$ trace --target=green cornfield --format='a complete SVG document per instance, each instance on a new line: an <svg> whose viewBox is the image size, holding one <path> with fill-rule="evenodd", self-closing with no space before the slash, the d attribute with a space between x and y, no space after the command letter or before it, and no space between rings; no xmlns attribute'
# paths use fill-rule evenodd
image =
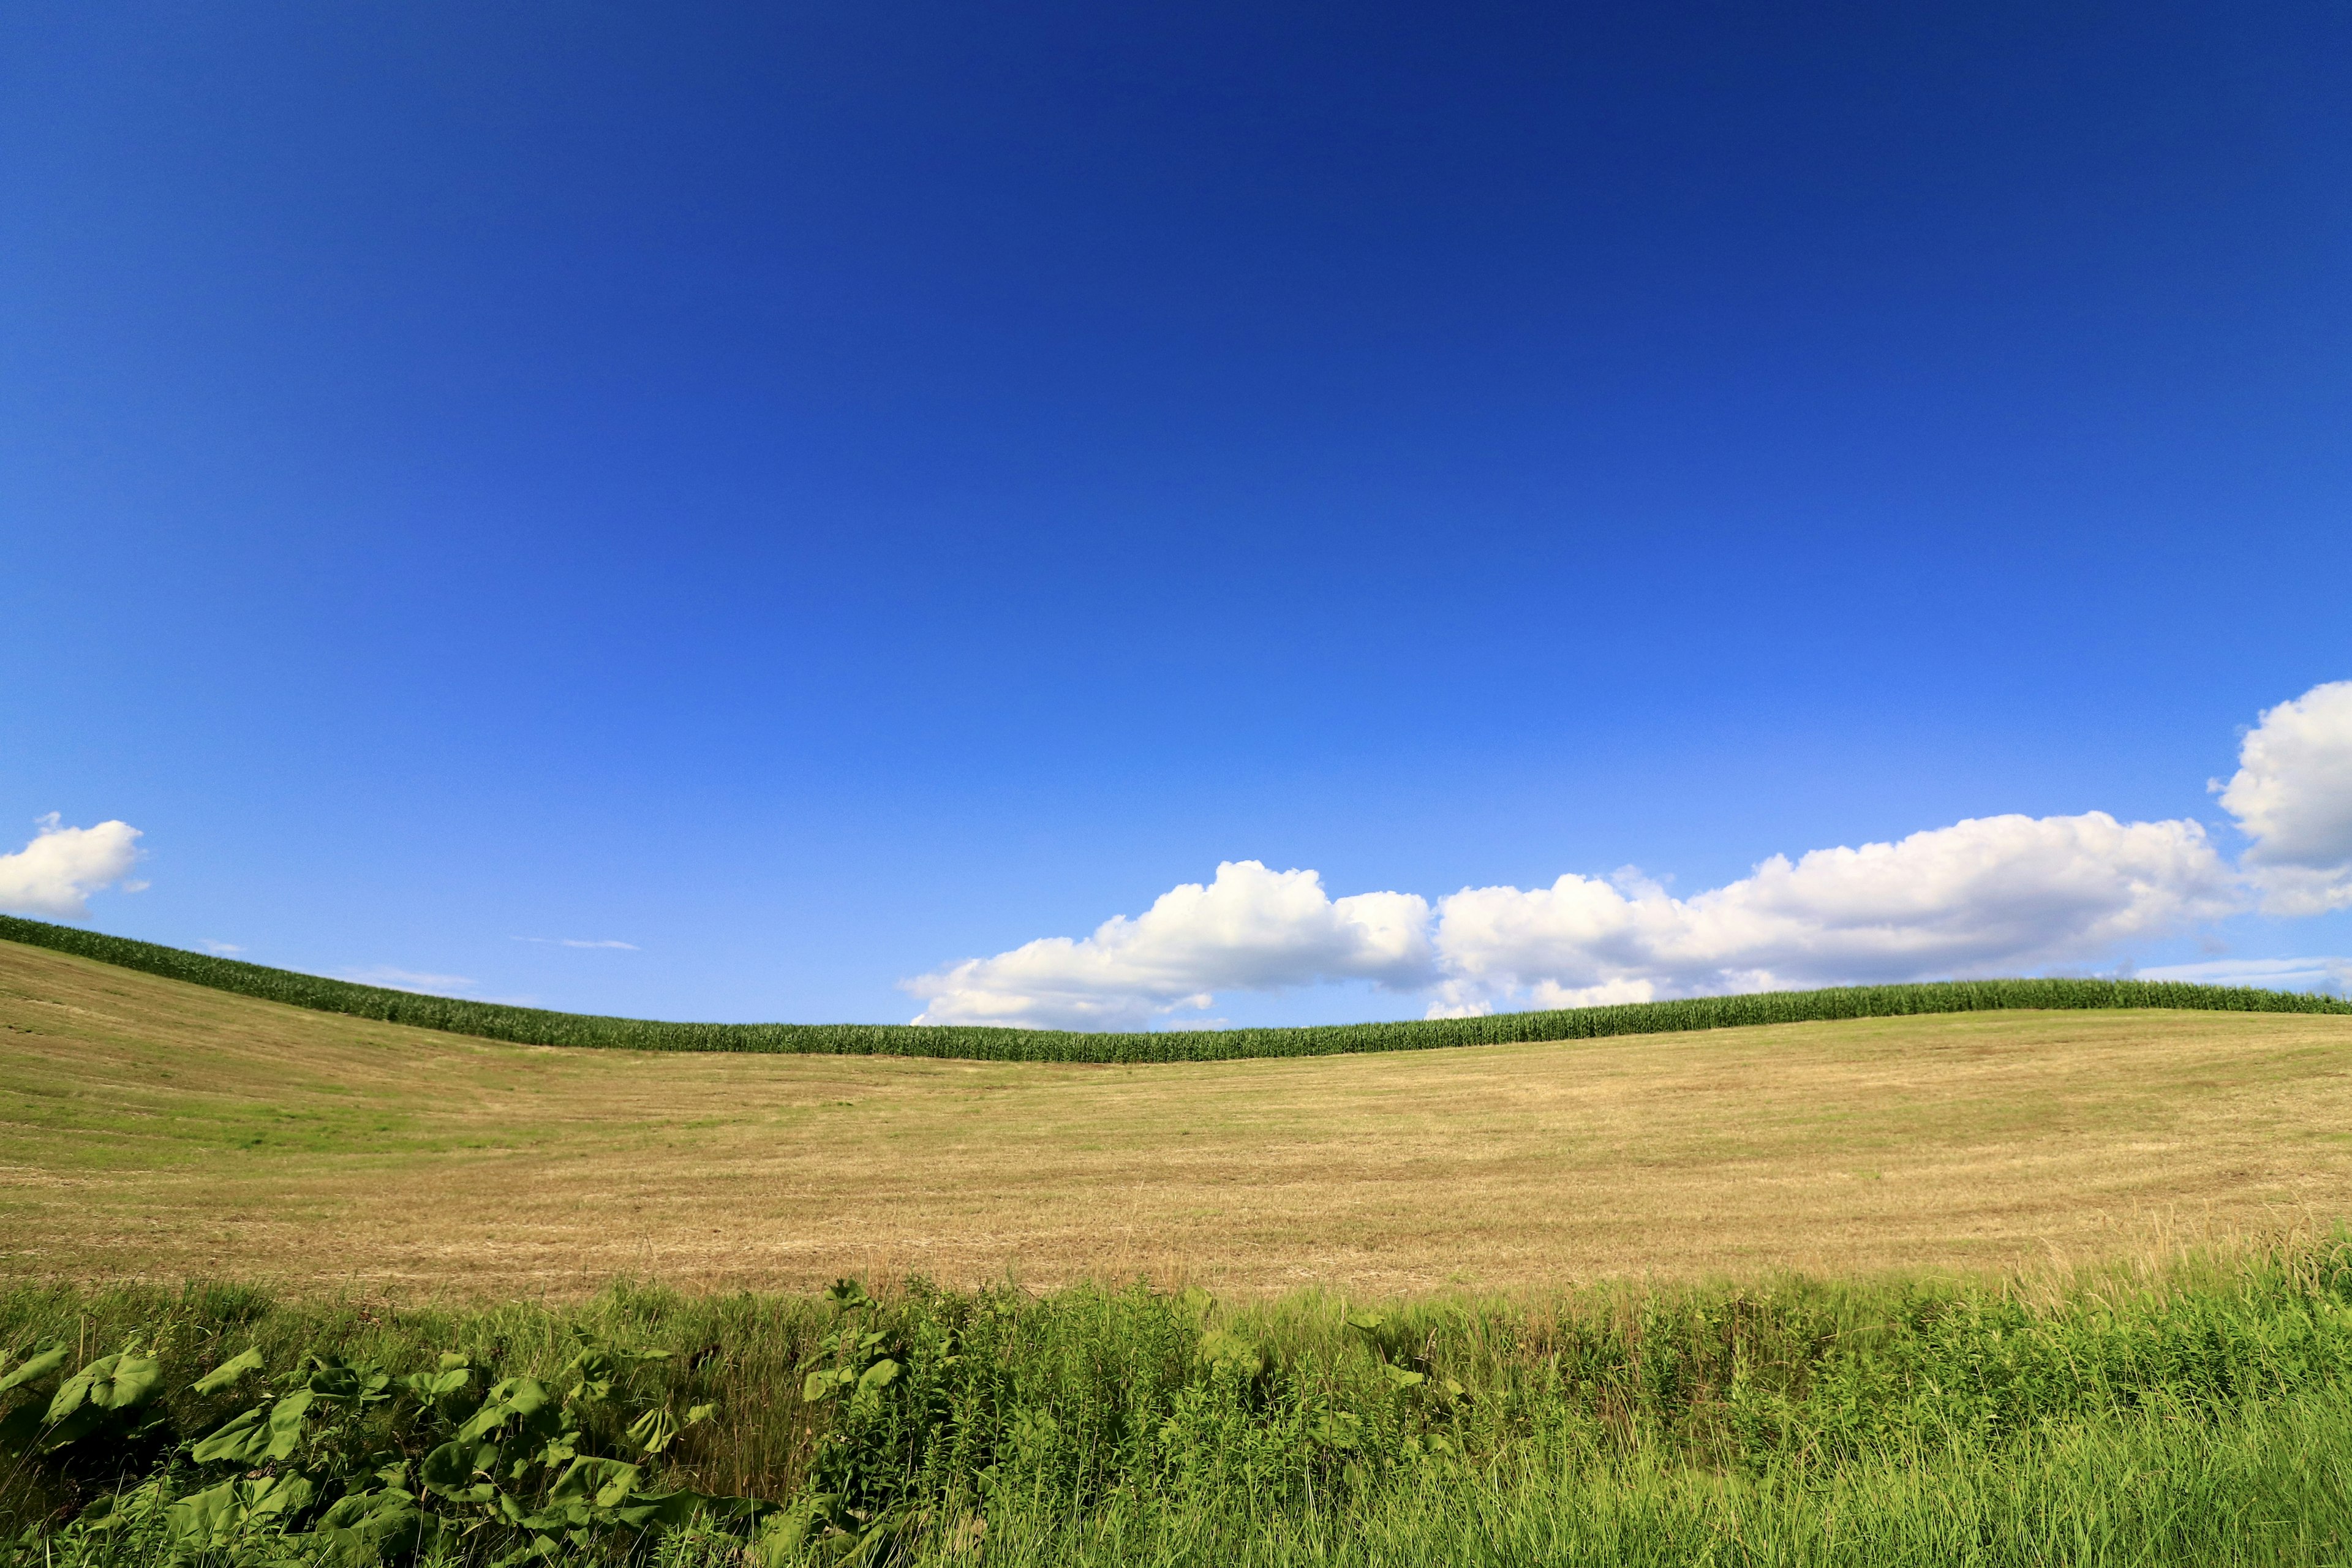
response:
<svg viewBox="0 0 2352 1568"><path fill-rule="evenodd" d="M1790 1023L2002 1009L2162 1008L2252 1012L2352 1013L2352 1003L2308 994L2165 982L2063 978L1992 980L1829 988L1443 1019L1303 1027L1103 1033L968 1026L678 1023L578 1015L397 991L282 970L39 921L0 916L0 938L219 990L320 1011L520 1044L646 1050L890 1056L1009 1061L1132 1063L1300 1057L1612 1037Z"/></svg>

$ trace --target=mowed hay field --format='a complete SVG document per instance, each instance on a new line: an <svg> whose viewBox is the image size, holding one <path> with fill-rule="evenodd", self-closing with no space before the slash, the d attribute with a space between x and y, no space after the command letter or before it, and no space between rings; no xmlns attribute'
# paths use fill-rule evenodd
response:
<svg viewBox="0 0 2352 1568"><path fill-rule="evenodd" d="M1249 1295L1316 1285L1370 1294L1541 1289L1604 1278L1688 1279L1790 1268L1822 1274L2089 1262L2352 1216L2352 1016L2194 1012L1981 1013L1304 1059L1114 1066L575 1050L496 1044L265 1003L0 942L0 1266L16 1274L79 1280L223 1277L403 1296L583 1296L620 1275L690 1287L808 1288L839 1276L1049 1285L1137 1276Z"/></svg>

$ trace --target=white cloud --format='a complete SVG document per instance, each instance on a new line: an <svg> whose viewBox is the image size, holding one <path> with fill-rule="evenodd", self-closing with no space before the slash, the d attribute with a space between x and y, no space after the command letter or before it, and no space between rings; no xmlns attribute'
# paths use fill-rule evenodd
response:
<svg viewBox="0 0 2352 1568"><path fill-rule="evenodd" d="M2029 971L2098 959L2128 941L2167 936L2242 908L2239 881L2194 822L2124 823L2096 812L2075 816L1979 818L1886 842L1768 858L1749 877L1683 900L1628 868L1606 879L1568 874L1548 888L1467 888L1437 902L1391 891L1330 900L1312 870L1272 871L1255 860L1222 864L1213 884L1178 887L1137 919L1114 918L1087 939L1049 938L902 984L929 1005L917 1022L1129 1029L1212 1005L1220 990L1269 991L1335 980L1369 979L1392 990L1429 990L1431 1016L1476 1015L1502 1005L1565 1007L1643 1001L1666 995Z"/></svg>
<svg viewBox="0 0 2352 1568"><path fill-rule="evenodd" d="M1585 986L1564 986L1549 979L1538 982L1532 988L1530 1000L1538 1008L1557 1009L1633 1004L1654 1000L1657 993L1656 982L1647 978L1619 977Z"/></svg>
<svg viewBox="0 0 2352 1568"><path fill-rule="evenodd" d="M1446 976L1435 1012L1474 1010L1526 992L1537 1005L1576 1005L1672 994L2022 971L2101 956L2126 940L2169 933L2240 907L2232 874L2192 821L2122 824L2096 811L2078 816L1978 818L1889 842L1811 851L1794 862L1776 855L1748 878L1682 900L1626 872L1606 880L1568 874L1547 889L1468 888L1441 901L1434 943Z"/></svg>
<svg viewBox="0 0 2352 1568"><path fill-rule="evenodd" d="M1128 1029L1206 1013L1221 990L1268 991L1349 979L1431 995L1430 1016L1476 1015L1499 1005L1580 1006L1727 991L2027 973L2114 959L2125 948L2245 911L2256 892L2268 911L2305 915L2352 903L2352 680L2319 686L2267 711L2243 742L2237 775L2213 786L2252 843L2240 867L2224 861L2195 821L2121 822L2107 815L1978 817L1889 842L1769 858L1742 879L1680 900L1629 867L1606 879L1567 874L1547 888L1466 888L1434 903L1400 891L1330 899L1314 870L1273 871L1255 860L1222 864L1213 884L1178 887L1137 918L1114 918L1086 939L1049 938L901 983L928 1004L919 1022ZM2302 987L2346 986L2345 960L2313 959L2176 966L2147 974Z"/></svg>
<svg viewBox="0 0 2352 1568"><path fill-rule="evenodd" d="M245 949L241 944L208 940L205 940L200 943L205 950L216 955L233 957L243 952Z"/></svg>
<svg viewBox="0 0 2352 1568"><path fill-rule="evenodd" d="M1381 891L1330 900L1314 870L1273 871L1256 860L1221 863L1213 883L1178 886L1138 918L1114 917L1087 939L1045 938L988 959L971 959L901 984L927 1004L919 1024L998 1024L1070 1028L1140 1028L1159 1016L1209 1007L1218 989L1268 991L1327 981L1367 979L1393 989L1417 989L1436 978L1429 938L1430 906L1419 896Z"/></svg>
<svg viewBox="0 0 2352 1568"><path fill-rule="evenodd" d="M2352 904L2352 680L2324 684L2266 711L2241 744L2239 771L2226 783L2210 785L2252 842L2242 860L2247 873L2262 891L2264 910L2283 915L2307 915Z"/></svg>
<svg viewBox="0 0 2352 1568"><path fill-rule="evenodd" d="M543 945L558 945L571 949L640 951L636 944L622 941L607 939L552 939L539 937L521 936L513 939L520 942Z"/></svg>
<svg viewBox="0 0 2352 1568"><path fill-rule="evenodd" d="M2277 959L2226 959L2138 969L2133 977L2145 980L2179 981L2211 984L2252 986L2273 990L2320 991L2341 994L2352 990L2352 958L2333 956Z"/></svg>
<svg viewBox="0 0 2352 1568"><path fill-rule="evenodd" d="M140 855L135 844L141 831L115 819L86 828L61 826L59 814L52 813L38 820L37 836L21 850L0 857L0 909L64 920L88 919L87 898L110 885L122 881L126 891L137 891L147 884L123 881Z"/></svg>

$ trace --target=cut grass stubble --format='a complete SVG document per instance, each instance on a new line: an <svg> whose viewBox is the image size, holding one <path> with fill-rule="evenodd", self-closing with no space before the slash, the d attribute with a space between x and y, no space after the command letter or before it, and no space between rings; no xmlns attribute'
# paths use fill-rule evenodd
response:
<svg viewBox="0 0 2352 1568"><path fill-rule="evenodd" d="M310 1290L358 1287L398 1296L584 1295L618 1275L695 1287L810 1288L839 1275L1042 1285L1139 1276L1249 1295L1313 1284L1372 1294L1544 1288L1585 1279L2004 1267L2158 1250L2352 1211L2352 1017L2316 1014L1992 1011L1449 1051L1141 1067L796 1056L571 1051L488 1042L257 1001L48 952L0 943L0 1264L22 1275L84 1279L238 1276Z"/></svg>

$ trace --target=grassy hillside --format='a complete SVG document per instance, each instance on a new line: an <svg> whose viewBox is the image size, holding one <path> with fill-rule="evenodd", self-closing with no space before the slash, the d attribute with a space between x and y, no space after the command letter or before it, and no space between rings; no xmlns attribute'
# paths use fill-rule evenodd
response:
<svg viewBox="0 0 2352 1568"><path fill-rule="evenodd" d="M544 1049L292 1008L24 946L0 944L0 1271L89 1280L226 1276L395 1297L589 1294L624 1274L685 1286L807 1289L839 1275L1045 1284L1138 1276L1255 1296L1312 1283L1350 1291L1519 1290L1601 1277L1694 1278L1794 1268L1822 1274L2109 1258L2352 1212L2352 1018L2338 1014L2007 1010L1369 1056L1147 1066Z"/></svg>
<svg viewBox="0 0 2352 1568"><path fill-rule="evenodd" d="M1137 1033L1094 1033L959 1026L673 1023L577 1015L413 994L296 973L48 923L0 915L0 940L48 949L218 990L325 1012L523 1044L673 1051L895 1056L1007 1061L1137 1062L1299 1057L1613 1037L1788 1023L2008 1009L2144 1008L2352 1014L2352 1005L2305 994L2161 982L2042 979L1838 988L1447 1019L1326 1026Z"/></svg>

